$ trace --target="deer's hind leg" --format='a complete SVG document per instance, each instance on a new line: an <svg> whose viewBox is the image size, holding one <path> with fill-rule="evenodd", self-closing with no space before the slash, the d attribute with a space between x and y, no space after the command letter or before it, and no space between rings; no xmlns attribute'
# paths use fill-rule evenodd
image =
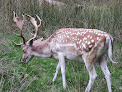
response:
<svg viewBox="0 0 122 92"><path fill-rule="evenodd" d="M94 62L95 56L88 55L84 56L86 55L82 56L86 67L88 71L89 75L89 82L86 88L85 92L89 92L91 88L92 87L95 80L97 76L97 74L94 66Z"/></svg>
<svg viewBox="0 0 122 92"><path fill-rule="evenodd" d="M107 62L104 56L103 58L102 56L100 64L101 69L103 72L105 76L107 82L108 90L110 92L112 92L111 87L111 77L110 79L111 75L109 71L107 66Z"/></svg>

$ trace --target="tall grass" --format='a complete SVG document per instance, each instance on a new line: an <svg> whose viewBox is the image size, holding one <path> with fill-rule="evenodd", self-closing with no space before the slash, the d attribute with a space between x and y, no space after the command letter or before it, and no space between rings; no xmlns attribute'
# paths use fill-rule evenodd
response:
<svg viewBox="0 0 122 92"><path fill-rule="evenodd" d="M112 77L112 88L113 92L120 92L122 87L122 81L121 83L122 77L122 70L121 72L122 65L121 61L122 61L122 27L122 10L120 0L64 0L58 0L67 4L60 10L57 7L53 6L49 6L49 4L45 3L41 6L41 9L37 0L0 0L0 91L3 92L9 92L13 91L18 92L24 92L28 91L33 92L67 92L65 91L72 92L84 92L86 85L87 87L88 79L89 79L87 70L85 68L84 64L83 64L79 62L66 62L66 70L67 86L68 86L67 90L63 90L62 85L61 73L59 73L58 78L59 79L56 79L55 83L52 82L53 74L55 73L55 69L57 64L56 60L53 58L44 59L34 58L27 64L24 64L20 63L20 62L22 55L22 49L19 47L15 47L14 42L18 43L22 40L13 34L18 31L13 22L13 11L17 12L17 14L21 17L22 14L29 14L33 16L36 14L40 16L42 20L42 25L39 31L39 36L45 36L45 38L49 36L55 31L60 28L65 27L88 28L93 28L102 30L107 32L111 34L114 38L116 43L114 45L114 53L113 57L115 61L120 61L120 63L115 65L108 63L109 70L111 71ZM98 76L92 89L92 92L107 92L107 87L105 79L103 74L99 67L96 67L97 72ZM25 35L27 39L31 36L29 31L33 32L34 30L33 26L27 21L28 22L24 27L24 35ZM74 6L73 7L74 3L81 4L83 5L82 10L81 8L77 8L77 10Z"/></svg>
<svg viewBox="0 0 122 92"><path fill-rule="evenodd" d="M87 1L81 0L83 1L75 0L67 0L67 2L64 0L59 0L66 3L66 4L63 8L62 6L62 10L57 9L57 7L51 6L48 5L50 4L43 4L41 8L39 5L38 0L34 1L34 0L11 0L1 0L0 13L1 11L0 15L1 21L0 19L0 24L2 31L12 31L13 25L13 11L17 12L20 17L23 14L29 14L33 16L35 16L35 14L39 15L42 19L42 27L40 28L40 32L45 31L49 32L50 34L60 28L65 27L89 28L93 28L102 30L108 32L113 35L116 40L121 42L122 36L121 26L122 24L121 22L122 18L122 11L121 4L120 0L102 0L101 2L97 2L100 0L89 1L85 0ZM74 6L74 2L79 4L83 5L83 9L79 8L76 13L76 10Z"/></svg>

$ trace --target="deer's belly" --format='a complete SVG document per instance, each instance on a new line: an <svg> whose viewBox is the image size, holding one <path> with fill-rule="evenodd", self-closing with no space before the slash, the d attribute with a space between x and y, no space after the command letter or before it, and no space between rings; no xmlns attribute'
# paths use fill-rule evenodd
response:
<svg viewBox="0 0 122 92"><path fill-rule="evenodd" d="M65 51L64 54L67 59L72 60L82 61L82 56L78 55L75 53L67 51Z"/></svg>

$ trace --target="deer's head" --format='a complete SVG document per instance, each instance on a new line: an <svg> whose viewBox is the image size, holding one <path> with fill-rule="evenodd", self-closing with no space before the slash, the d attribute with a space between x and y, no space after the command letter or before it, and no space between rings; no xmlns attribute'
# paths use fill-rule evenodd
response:
<svg viewBox="0 0 122 92"><path fill-rule="evenodd" d="M38 19L40 23L38 24L40 25L37 25L37 21L35 20L36 19L29 15L25 15L29 17L31 22L35 28L35 33L33 37L28 41L26 42L24 37L22 33L22 29L24 24L25 24L25 16L23 15L22 14L23 18L24 19L19 19L19 18L15 12L14 13L13 11L14 15L13 19L20 31L20 34L18 36L22 38L23 42L19 44L15 44L18 45L22 46L23 50L23 54L21 62L27 63L33 56L32 54L33 48L32 50L33 46L33 43L37 35L38 31L38 29L41 25L41 18L40 20L39 16L36 15L36 16Z"/></svg>

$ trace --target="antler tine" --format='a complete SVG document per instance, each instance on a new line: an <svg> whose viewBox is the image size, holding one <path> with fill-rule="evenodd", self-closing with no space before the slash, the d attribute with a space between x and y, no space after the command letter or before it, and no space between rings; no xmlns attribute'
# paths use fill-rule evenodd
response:
<svg viewBox="0 0 122 92"><path fill-rule="evenodd" d="M38 26L37 23L37 22L34 17L31 16L26 14L30 19L31 22L35 28L35 33L33 38L31 39L35 39L37 36L38 30L41 25L41 20L37 14L36 16L38 19L40 23L39 24Z"/></svg>
<svg viewBox="0 0 122 92"><path fill-rule="evenodd" d="M38 29L41 25L41 21L42 21L38 15L35 16L38 18L38 19L40 23L39 22Z"/></svg>
<svg viewBox="0 0 122 92"><path fill-rule="evenodd" d="M23 15L22 14L23 18L22 20L20 19L19 18L15 12L13 10L14 15L13 19L20 31L20 35L17 35L22 38L23 42L24 45L25 43L25 39L23 35L22 34L22 29L25 22L25 16ZM21 46L23 44L21 43L20 43ZM19 45L19 44L15 44L18 45Z"/></svg>

